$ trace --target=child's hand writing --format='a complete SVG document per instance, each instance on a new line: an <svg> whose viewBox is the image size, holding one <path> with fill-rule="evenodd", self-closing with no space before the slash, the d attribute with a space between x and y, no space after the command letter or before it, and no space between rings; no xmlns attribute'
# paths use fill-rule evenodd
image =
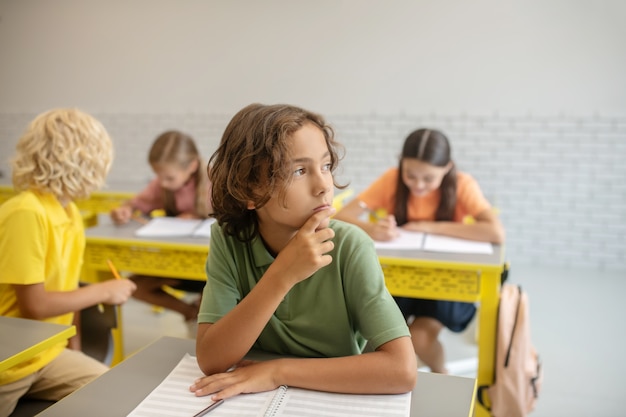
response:
<svg viewBox="0 0 626 417"><path fill-rule="evenodd" d="M436 222L432 221L414 221L406 223L401 227L406 230L415 232L432 233L433 231L433 225L436 225Z"/></svg>
<svg viewBox="0 0 626 417"><path fill-rule="evenodd" d="M397 226L396 220L394 215L389 215L386 217L378 220L372 224L369 233L371 238L378 241L389 241L394 239L398 237L399 233Z"/></svg>
<svg viewBox="0 0 626 417"><path fill-rule="evenodd" d="M105 297L101 302L108 304L117 305L125 303L136 289L136 284L132 281L128 279L117 279L115 280L110 280L97 284L102 293Z"/></svg>
<svg viewBox="0 0 626 417"><path fill-rule="evenodd" d="M133 211L131 207L127 205L122 205L122 206L115 208L111 210L110 215L112 219L115 224L124 224L130 221L131 217L132 217Z"/></svg>
<svg viewBox="0 0 626 417"><path fill-rule="evenodd" d="M282 271L277 276L287 278L292 286L312 276L316 271L332 262L332 257L328 254L334 247L332 240L335 234L333 230L328 227L330 218L336 211L333 207L328 207L313 214L305 223L279 254L270 269Z"/></svg>

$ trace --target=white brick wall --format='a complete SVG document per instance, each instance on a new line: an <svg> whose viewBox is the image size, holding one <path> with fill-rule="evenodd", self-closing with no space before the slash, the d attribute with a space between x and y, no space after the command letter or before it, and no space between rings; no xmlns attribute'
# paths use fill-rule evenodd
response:
<svg viewBox="0 0 626 417"><path fill-rule="evenodd" d="M479 114L324 114L335 128L338 140L344 144L346 153L339 176L339 181L348 182L358 193L390 166L395 166L405 136L416 127L438 128L447 134L452 143L454 158L459 168L476 176L489 200L500 209L502 219L507 231L507 259L526 264L589 267L602 271L626 269L626 114L557 115L503 115L495 112ZM206 160L216 147L231 114L188 114L95 114L106 126L114 140L116 157L109 179L112 188L141 186L153 176L145 159L150 144L161 131L174 128L184 131L194 136ZM33 115L21 114L0 114L0 169L5 175L1 182L10 181L8 158L12 154L15 141Z"/></svg>

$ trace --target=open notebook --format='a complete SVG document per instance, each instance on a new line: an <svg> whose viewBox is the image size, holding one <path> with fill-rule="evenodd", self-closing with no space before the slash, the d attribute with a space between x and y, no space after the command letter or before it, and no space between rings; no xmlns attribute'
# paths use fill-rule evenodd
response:
<svg viewBox="0 0 626 417"><path fill-rule="evenodd" d="M398 238L387 242L375 241L375 247L381 249L420 250L435 252L461 253L478 254L493 254L493 249L492 244L487 242L481 242L444 236L424 233L407 231L399 229L400 234Z"/></svg>
<svg viewBox="0 0 626 417"><path fill-rule="evenodd" d="M206 414L206 417L224 417L317 416L340 417L354 416L375 417L409 417L410 411L411 393L396 395L358 395L321 392L282 386L272 391L250 394L243 394L227 399L220 405ZM196 398L188 389L195 379L203 375L199 368L195 357L186 354L172 371L128 416L135 417L191 417L212 403L209 396Z"/></svg>
<svg viewBox="0 0 626 417"><path fill-rule="evenodd" d="M210 237L210 230L211 226L216 220L212 218L204 220L196 219L184 219L173 217L158 217L151 219L147 224L136 230L135 235L139 237Z"/></svg>

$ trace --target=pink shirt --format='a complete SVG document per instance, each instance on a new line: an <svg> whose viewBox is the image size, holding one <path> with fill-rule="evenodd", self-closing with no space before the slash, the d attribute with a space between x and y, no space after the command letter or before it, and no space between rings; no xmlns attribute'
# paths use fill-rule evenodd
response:
<svg viewBox="0 0 626 417"><path fill-rule="evenodd" d="M160 209L164 209L164 193L162 188L159 184L158 178L154 178L144 190L131 199L130 203L132 208L140 211L143 213L148 214L154 210ZM196 185L195 180L190 180L182 187L174 193L177 211L181 214L191 214L198 216L195 209L196 191Z"/></svg>

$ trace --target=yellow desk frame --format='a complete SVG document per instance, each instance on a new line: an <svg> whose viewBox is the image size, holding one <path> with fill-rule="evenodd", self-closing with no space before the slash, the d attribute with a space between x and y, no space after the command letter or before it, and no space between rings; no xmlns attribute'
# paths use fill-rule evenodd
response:
<svg viewBox="0 0 626 417"><path fill-rule="evenodd" d="M458 262L447 260L433 260L411 259L398 257L378 256L385 276L386 285L392 295L406 297L480 303L478 314L478 357L477 386L488 385L493 382L497 317L502 272L504 268L502 258L497 265L489 263ZM492 415L480 405L475 408L475 417L486 417Z"/></svg>
<svg viewBox="0 0 626 417"><path fill-rule="evenodd" d="M108 215L101 214L98 220L98 224L92 228L86 229L86 244L83 262L82 281L89 283L99 282L113 278L108 266L107 260L111 260L118 270L138 274L165 277L175 277L205 281L206 277L204 267L208 253L209 239L201 238L179 238L166 241L155 239L139 239L134 236L134 231L142 225L135 222L120 226L113 225ZM113 330L114 348L112 359L113 366L122 361L125 356L123 349L123 322L121 309L118 309L118 319L120 324Z"/></svg>
<svg viewBox="0 0 626 417"><path fill-rule="evenodd" d="M20 318L8 317L0 317L0 333L12 339L3 341L4 346L2 348L3 354L7 356L0 358L0 372L10 368L35 356L41 352L59 343L69 339L76 334L76 328L73 324L68 326L57 324Z"/></svg>

